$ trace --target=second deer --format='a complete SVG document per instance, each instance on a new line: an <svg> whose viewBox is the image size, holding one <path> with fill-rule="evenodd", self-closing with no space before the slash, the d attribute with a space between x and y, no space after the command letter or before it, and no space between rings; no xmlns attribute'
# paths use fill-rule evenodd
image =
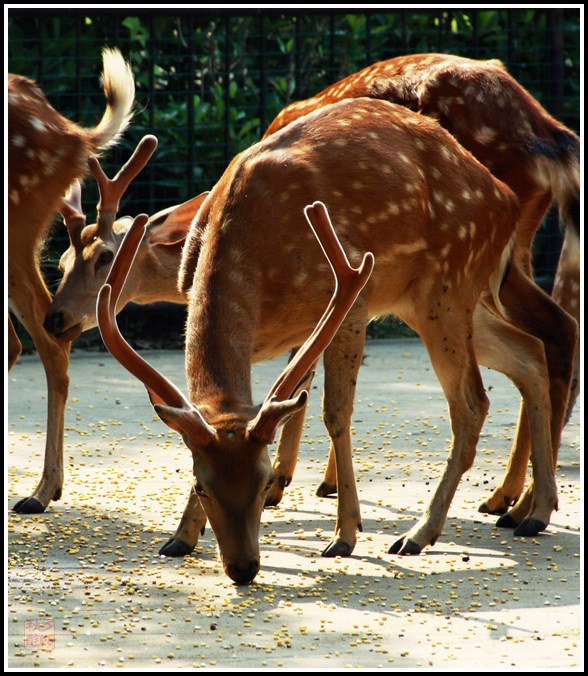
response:
<svg viewBox="0 0 588 676"><path fill-rule="evenodd" d="M310 245L300 216L311 197L327 204L338 236L351 264L359 264L361 250L375 253L375 271L324 352L325 388L323 415L335 457L338 504L335 532L324 556L350 555L362 522L352 466L350 420L368 318L394 312L421 335L448 400L453 438L446 468L423 518L391 547L391 551L413 555L438 539L460 477L471 466L488 405L477 362L504 368L504 349L523 356L512 369L529 414L533 482L519 508L517 534L532 535L544 530L557 503L552 451L559 439L565 406L550 399L550 374L567 393L571 375L571 360L560 346L544 350L542 321L570 322L574 341L574 322L525 275L511 250L519 208L515 196L433 121L385 101L358 99L332 104L303 117L235 158L199 209L183 251L179 289L189 297L186 345L187 398L135 355L116 330L114 312L125 271L130 267L138 239L129 251L119 250L122 263L101 294L99 322L108 347L127 368L144 382L160 419L182 435L193 456L195 484L173 542L186 551L193 549L207 517L216 535L226 573L239 584L253 580L260 566L258 537L260 514L274 477L266 449L280 423L304 406L304 398L294 394L321 353L310 350L294 361L295 375L260 407L252 403L250 363L272 357L304 342L313 331L330 294L328 270L318 248ZM474 330L474 314L487 331ZM326 218L319 206L315 218Z"/></svg>
<svg viewBox="0 0 588 676"><path fill-rule="evenodd" d="M51 297L41 273L39 262L39 252L65 192L72 182L85 176L88 170L87 162L89 157L116 143L130 121L135 89L132 73L118 50L103 50L103 88L108 103L103 118L94 129L84 129L61 116L49 103L40 89L31 79L9 73L8 84L8 291L9 307L31 336L45 369L48 395L47 430L43 475L32 495L18 501L13 508L16 512L37 513L45 510L50 501L60 499L63 485L63 432L65 408L69 383L68 373L70 338L65 334L58 340L44 329L43 322L51 304ZM14 365L22 349L12 321L9 316L9 369Z"/></svg>

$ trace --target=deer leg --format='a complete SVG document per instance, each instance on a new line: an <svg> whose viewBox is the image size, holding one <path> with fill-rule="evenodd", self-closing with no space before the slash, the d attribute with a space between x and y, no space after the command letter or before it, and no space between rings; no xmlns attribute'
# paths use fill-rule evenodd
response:
<svg viewBox="0 0 588 676"><path fill-rule="evenodd" d="M504 527L515 527L515 535L528 535L537 533L540 525L547 526L551 513L557 504L557 494L555 480L555 470L571 383L574 353L577 339L577 323L573 318L521 272L516 265L511 267L501 290L501 298L509 317L510 323L543 342L548 371L550 408L538 410L527 407L531 440L531 454L533 473L531 484L515 506L498 520L497 525ZM550 426L550 441L546 458L543 448L546 444L540 441L545 435L542 430L546 420Z"/></svg>
<svg viewBox="0 0 588 676"><path fill-rule="evenodd" d="M327 497L337 493L336 472L336 463L334 449L332 445L331 446L329 452L328 458L324 473L323 479L321 483L317 488L316 495L320 497Z"/></svg>
<svg viewBox="0 0 588 676"><path fill-rule="evenodd" d="M302 434L306 409L306 405L296 413L284 424L279 437L276 454L273 465L274 481L266 497L265 506L277 506L282 499L284 490L291 482L298 457L298 451Z"/></svg>
<svg viewBox="0 0 588 676"><path fill-rule="evenodd" d="M298 451L302 434L304 421L307 405L302 409L294 414L282 427L273 464L274 482L266 497L265 506L277 506L282 499L284 490L291 482L298 457ZM298 349L297 347L291 351L289 362L292 360Z"/></svg>
<svg viewBox="0 0 588 676"><path fill-rule="evenodd" d="M188 501L177 529L173 536L160 548L159 554L170 557L180 557L190 554L196 546L200 535L204 533L204 529L206 524L206 517L193 485L190 492Z"/></svg>
<svg viewBox="0 0 588 676"><path fill-rule="evenodd" d="M521 403L515 441L511 450L504 476L492 493L478 508L478 512L496 515L505 514L509 508L517 502L523 492L526 478L531 446L529 430L529 424L524 403ZM491 366L480 357L480 364L501 371L498 367ZM509 376L513 382L514 377Z"/></svg>
<svg viewBox="0 0 588 676"><path fill-rule="evenodd" d="M443 475L423 516L412 528L392 545L389 552L404 555L419 554L425 546L434 544L441 534L452 499L462 476L472 465L481 428L487 413L489 403L485 393L470 339L472 321L458 316L440 315L426 325L417 328L429 352L432 363L448 401L452 434L452 443Z"/></svg>
<svg viewBox="0 0 588 676"><path fill-rule="evenodd" d="M552 295L553 299L579 323L580 319L580 245L578 235L572 228L567 227L555 279ZM580 355L579 332L575 352L569 398L564 423L568 422L580 392Z"/></svg>
<svg viewBox="0 0 588 676"><path fill-rule="evenodd" d="M329 434L336 467L336 484L338 488L337 516L334 537L322 553L324 557L349 556L355 547L357 530L361 530L361 515L352 462L351 419L358 372L362 359L367 319L365 306L360 299L350 311L345 321L324 354L325 378L325 386L323 404L323 419Z"/></svg>
<svg viewBox="0 0 588 676"><path fill-rule="evenodd" d="M18 359L22 351L22 345L19 339L12 321L12 319L9 314L8 321L8 370L10 371Z"/></svg>
<svg viewBox="0 0 588 676"><path fill-rule="evenodd" d="M543 445L545 454L551 453L551 435L548 416L543 413L550 409L549 388L549 380L544 347L542 341L513 326L489 312L483 305L478 304L475 313L474 349L478 363L504 374L511 379L523 396L516 437L511 452L506 472L501 482L489 498L479 507L479 511L485 513L502 514L518 500L523 492L531 450L530 425L527 410L540 411L539 419L533 422L534 433L538 436L534 442Z"/></svg>
<svg viewBox="0 0 588 676"><path fill-rule="evenodd" d="M51 301L50 295L45 285L35 259L17 265L15 260L12 264L19 270L17 275L10 269L9 276L9 297L10 307L32 337L46 373L48 397L47 422L47 430L43 474L32 496L19 500L13 507L14 511L22 513L39 513L44 511L51 500L58 500L61 496L63 484L63 443L65 404L67 399L69 381L68 374L70 343L57 341L48 334L43 327L44 318ZM28 275L24 278L22 270L28 270Z"/></svg>

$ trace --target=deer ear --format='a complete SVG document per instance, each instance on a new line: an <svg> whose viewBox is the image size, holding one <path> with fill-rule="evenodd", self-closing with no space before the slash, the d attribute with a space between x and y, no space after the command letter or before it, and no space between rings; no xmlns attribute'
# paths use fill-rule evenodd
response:
<svg viewBox="0 0 588 676"><path fill-rule="evenodd" d="M179 408L170 406L163 404L156 403L153 408L162 421L166 424L173 430L180 433L187 440L189 440L201 446L205 446L211 442L216 434L216 430L205 421L200 413L197 409Z"/></svg>
<svg viewBox="0 0 588 676"><path fill-rule="evenodd" d="M285 422L287 418L294 414L305 406L308 398L308 390L302 390L296 397L282 401L276 401L272 400L264 402L257 416L249 423L248 428L249 436L256 441L266 444L272 443L279 425Z"/></svg>
<svg viewBox="0 0 588 676"><path fill-rule="evenodd" d="M209 193L205 192L182 204L170 207L161 211L149 218L147 225L148 231L147 238L147 242L152 245L172 245L184 241L190 229L191 224L199 209Z"/></svg>

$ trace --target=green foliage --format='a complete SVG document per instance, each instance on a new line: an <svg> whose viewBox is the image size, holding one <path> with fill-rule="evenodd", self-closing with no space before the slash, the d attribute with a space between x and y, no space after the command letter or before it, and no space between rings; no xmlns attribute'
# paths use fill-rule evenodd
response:
<svg viewBox="0 0 588 676"><path fill-rule="evenodd" d="M117 46L130 61L137 83L137 106L133 124L120 145L104 158L105 171L114 174L144 134L153 132L161 141L153 159L133 184L123 208L126 213L152 212L186 199L213 186L233 157L257 141L277 113L292 100L312 96L333 82L376 61L407 53L440 51L478 58L498 58L504 61L511 73L549 109L556 103L562 107L559 116L566 125L579 130L580 65L579 58L579 10L573 9L525 8L519 9L378 9L361 12L281 10L277 12L206 9L165 14L122 7L115 11L102 12L91 8L35 12L11 9L8 13L8 44L9 70L37 79L53 104L61 113L85 126L95 126L105 107L99 83L102 46ZM557 102L553 99L553 64L559 65L563 86ZM94 193L89 181L85 196L92 219ZM61 241L54 248L54 261L67 242Z"/></svg>

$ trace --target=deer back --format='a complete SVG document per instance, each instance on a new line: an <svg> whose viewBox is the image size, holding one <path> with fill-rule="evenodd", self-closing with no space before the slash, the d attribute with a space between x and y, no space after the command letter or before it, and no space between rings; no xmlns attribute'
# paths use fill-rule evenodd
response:
<svg viewBox="0 0 588 676"><path fill-rule="evenodd" d="M195 298L189 334L198 324L214 285L228 289L224 295L240 305L245 324L255 327L251 348L255 358L264 359L298 344L320 314L329 282L328 269L298 216L311 195L326 204L351 264L357 264L361 251L373 251L376 261L375 271L362 294L368 304L370 315L394 312L411 323L413 302L419 294L450 286L458 295L465 279L469 282L463 296L476 299L510 239L516 222L517 204L510 190L494 177L434 121L382 100L356 99L325 106L296 121L235 158L202 207L193 226L199 231L206 225L205 245L200 253L201 238L187 242L179 280L181 288ZM217 302L209 311L220 312Z"/></svg>
<svg viewBox="0 0 588 676"><path fill-rule="evenodd" d="M295 102L283 109L267 129L264 138L303 115L317 108L346 98L369 97L391 101L438 120L458 141L516 193L522 203L535 198L538 191L550 190L560 207L564 221L579 231L579 140L576 134L554 118L507 72L503 64L496 59L482 61L444 54L415 54L376 63L333 84L315 96L303 101ZM534 220L530 226L534 230L525 237L529 241L539 223Z"/></svg>

